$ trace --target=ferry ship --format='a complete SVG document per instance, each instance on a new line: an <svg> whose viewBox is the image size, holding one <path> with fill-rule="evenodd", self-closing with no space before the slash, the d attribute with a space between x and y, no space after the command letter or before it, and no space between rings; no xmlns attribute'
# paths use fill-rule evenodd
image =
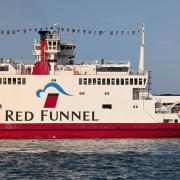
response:
<svg viewBox="0 0 180 180"><path fill-rule="evenodd" d="M57 31L39 30L40 39L33 42L35 62L31 64L16 62L8 58L0 58L0 138L140 138L163 137L176 137L180 136L180 95L172 95L168 94L160 95L154 95L150 93L151 76L149 72L144 70L144 23L141 29L141 40L139 65L138 70L133 70L131 66L130 62L107 63L102 59L93 63L82 62L78 64L74 62L75 56L75 42L63 43Z"/></svg>

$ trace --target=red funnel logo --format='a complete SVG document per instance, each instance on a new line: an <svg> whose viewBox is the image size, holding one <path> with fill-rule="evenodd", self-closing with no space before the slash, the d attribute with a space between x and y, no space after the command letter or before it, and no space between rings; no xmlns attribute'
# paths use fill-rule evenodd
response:
<svg viewBox="0 0 180 180"><path fill-rule="evenodd" d="M44 106L44 108L55 108L56 106L59 94L57 93L49 93L47 96Z"/></svg>
<svg viewBox="0 0 180 180"><path fill-rule="evenodd" d="M59 94L60 93L61 94L65 95L66 96L72 96L72 95L68 93L58 84L54 82L51 82L47 84L43 87L45 88L39 89L36 91L36 95L39 99L41 94L41 93L45 93L48 88L52 88L56 89L59 93L53 93L48 93L48 94L45 101L44 108L56 108L56 106Z"/></svg>

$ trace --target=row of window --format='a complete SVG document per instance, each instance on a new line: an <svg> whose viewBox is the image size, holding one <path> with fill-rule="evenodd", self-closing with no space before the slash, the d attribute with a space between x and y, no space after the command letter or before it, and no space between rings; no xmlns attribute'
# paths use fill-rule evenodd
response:
<svg viewBox="0 0 180 180"><path fill-rule="evenodd" d="M85 95L85 92L79 92L79 95ZM110 92L105 92L104 95L110 95Z"/></svg>
<svg viewBox="0 0 180 180"><path fill-rule="evenodd" d="M22 85L20 84L25 85L26 83L26 78L0 78L0 84L7 85L8 84L9 85L13 84L14 85L19 84L17 85Z"/></svg>
<svg viewBox="0 0 180 180"><path fill-rule="evenodd" d="M79 78L79 85L145 85L146 83L146 78Z"/></svg>
<svg viewBox="0 0 180 180"><path fill-rule="evenodd" d="M173 119L163 119L163 123L174 123L172 122L177 123L178 123L178 119L174 119L174 122Z"/></svg>

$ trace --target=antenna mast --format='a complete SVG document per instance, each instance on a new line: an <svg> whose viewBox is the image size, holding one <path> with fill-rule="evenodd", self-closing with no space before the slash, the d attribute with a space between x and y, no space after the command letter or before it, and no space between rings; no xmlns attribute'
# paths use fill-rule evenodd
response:
<svg viewBox="0 0 180 180"><path fill-rule="evenodd" d="M139 67L138 69L140 74L141 72L143 75L144 71L144 45L145 47L144 38L144 22L142 23L141 32L141 43L140 52Z"/></svg>

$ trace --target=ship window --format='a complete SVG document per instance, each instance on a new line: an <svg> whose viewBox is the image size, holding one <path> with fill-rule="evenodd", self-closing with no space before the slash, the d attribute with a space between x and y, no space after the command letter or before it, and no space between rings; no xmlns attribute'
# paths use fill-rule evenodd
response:
<svg viewBox="0 0 180 180"><path fill-rule="evenodd" d="M137 78L135 78L134 81L134 85L137 85L138 83Z"/></svg>
<svg viewBox="0 0 180 180"><path fill-rule="evenodd" d="M11 78L8 78L8 84L11 84Z"/></svg>
<svg viewBox="0 0 180 180"><path fill-rule="evenodd" d="M110 78L107 78L107 85L110 85Z"/></svg>
<svg viewBox="0 0 180 180"><path fill-rule="evenodd" d="M142 85L142 78L140 78L139 81L139 85Z"/></svg>
<svg viewBox="0 0 180 180"><path fill-rule="evenodd" d="M104 77L102 80L102 85L105 85L106 83L106 79Z"/></svg>
<svg viewBox="0 0 180 180"><path fill-rule="evenodd" d="M124 85L124 79L122 77L121 81L121 85Z"/></svg>
<svg viewBox="0 0 180 180"><path fill-rule="evenodd" d="M82 85L82 78L79 78L79 85Z"/></svg>
<svg viewBox="0 0 180 180"><path fill-rule="evenodd" d="M66 46L67 51L68 50L73 48L70 46Z"/></svg>
<svg viewBox="0 0 180 180"><path fill-rule="evenodd" d="M0 78L0 84L2 84L2 78Z"/></svg>
<svg viewBox="0 0 180 180"><path fill-rule="evenodd" d="M133 80L134 79L130 78L130 85L133 85Z"/></svg>
<svg viewBox="0 0 180 180"><path fill-rule="evenodd" d="M111 85L115 85L115 79L113 77L111 80Z"/></svg>
<svg viewBox="0 0 180 180"><path fill-rule="evenodd" d="M87 85L87 78L84 78L84 85Z"/></svg>
<svg viewBox="0 0 180 180"><path fill-rule="evenodd" d="M0 66L0 71L8 71L9 69L9 67L7 66Z"/></svg>
<svg viewBox="0 0 180 180"><path fill-rule="evenodd" d="M79 95L85 95L85 92L79 92Z"/></svg>
<svg viewBox="0 0 180 180"><path fill-rule="evenodd" d="M22 84L25 85L26 83L26 79L24 78L22 78Z"/></svg>
<svg viewBox="0 0 180 180"><path fill-rule="evenodd" d="M53 46L56 46L56 41L54 41L53 44Z"/></svg>
<svg viewBox="0 0 180 180"><path fill-rule="evenodd" d="M110 93L109 92L105 92L105 95L110 95Z"/></svg>
<svg viewBox="0 0 180 180"><path fill-rule="evenodd" d="M116 85L119 85L119 78L116 78Z"/></svg>
<svg viewBox="0 0 180 180"><path fill-rule="evenodd" d="M5 78L3 78L3 84L7 84L7 79Z"/></svg>
<svg viewBox="0 0 180 180"><path fill-rule="evenodd" d="M16 78L13 78L13 84L16 84Z"/></svg>
<svg viewBox="0 0 180 180"><path fill-rule="evenodd" d="M178 119L174 119L174 123L178 123Z"/></svg>
<svg viewBox="0 0 180 180"><path fill-rule="evenodd" d="M102 109L112 109L112 104L102 104Z"/></svg>
<svg viewBox="0 0 180 180"><path fill-rule="evenodd" d="M133 105L133 108L138 108L138 105Z"/></svg>
<svg viewBox="0 0 180 180"><path fill-rule="evenodd" d="M21 78L16 79L18 80L18 83L20 86L21 82Z"/></svg>
<svg viewBox="0 0 180 180"><path fill-rule="evenodd" d="M144 86L146 83L146 79L144 77Z"/></svg>
<svg viewBox="0 0 180 180"><path fill-rule="evenodd" d="M51 46L52 44L51 40L50 42L49 40L48 45Z"/></svg>
<svg viewBox="0 0 180 180"><path fill-rule="evenodd" d="M65 50L65 46L60 46L61 50Z"/></svg>
<svg viewBox="0 0 180 180"><path fill-rule="evenodd" d="M96 85L96 78L93 78L93 85Z"/></svg>
<svg viewBox="0 0 180 180"><path fill-rule="evenodd" d="M133 100L139 100L139 93L138 89L133 89Z"/></svg>
<svg viewBox="0 0 180 180"><path fill-rule="evenodd" d="M125 80L125 84L128 85L129 83L129 79L127 77Z"/></svg>
<svg viewBox="0 0 180 180"><path fill-rule="evenodd" d="M169 119L163 119L163 123L169 123Z"/></svg>
<svg viewBox="0 0 180 180"><path fill-rule="evenodd" d="M102 79L98 78L98 85L101 85L101 80Z"/></svg>
<svg viewBox="0 0 180 180"><path fill-rule="evenodd" d="M92 83L92 79L90 78L88 78L88 85L91 85Z"/></svg>
<svg viewBox="0 0 180 180"><path fill-rule="evenodd" d="M35 48L36 50L40 50L40 46L36 46Z"/></svg>

